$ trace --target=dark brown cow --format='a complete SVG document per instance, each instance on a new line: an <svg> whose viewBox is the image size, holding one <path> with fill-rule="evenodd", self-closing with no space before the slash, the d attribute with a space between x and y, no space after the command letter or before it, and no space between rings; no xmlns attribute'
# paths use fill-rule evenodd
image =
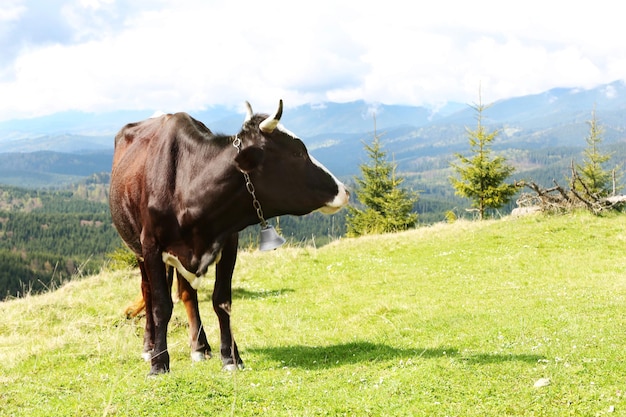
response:
<svg viewBox="0 0 626 417"><path fill-rule="evenodd" d="M170 290L173 267L179 272L179 293L186 309L190 325L192 359L201 360L211 353L199 314L196 288L211 264L217 264L212 302L220 325L220 352L225 369L232 369L244 366L230 331L231 282L237 254L238 232L247 226L260 223L259 211L253 206L252 189L266 218L287 214L302 215L317 210L331 214L348 203L348 192L342 184L309 154L303 142L279 124L282 113L282 99L276 112L273 116L254 114L247 102L248 114L239 133L233 136L215 135L203 124L184 113L170 114L127 125L116 135L110 191L110 205L113 221L121 237L138 258L142 277L141 289L147 311L143 353L151 358L151 374L167 373L170 368L167 346L167 328L173 309Z"/></svg>

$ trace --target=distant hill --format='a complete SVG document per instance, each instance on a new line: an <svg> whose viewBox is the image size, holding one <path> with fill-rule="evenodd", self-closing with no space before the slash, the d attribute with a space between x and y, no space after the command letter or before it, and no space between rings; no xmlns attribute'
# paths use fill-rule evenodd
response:
<svg viewBox="0 0 626 417"><path fill-rule="evenodd" d="M419 173L437 166L445 170L452 155L467 150L466 127L475 126L475 112L468 104L452 103L437 107L387 105L358 101L347 103L319 103L285 108L283 119L284 125L302 137L312 153L340 177L351 177L358 174L358 165L366 160L362 142L372 140L375 114L377 131L387 152L399 165L399 172ZM0 183L40 186L54 186L70 181L75 177L109 170L114 134L126 123L148 118L155 110L123 111L101 114L67 112L31 119L0 122ZM605 130L604 143L608 146L615 146L626 141L626 84L621 80L591 89L557 88L538 94L501 100L492 104L484 113L486 125L501 132L494 145L496 149L519 157L520 153L539 152L550 154L569 148L568 155L578 153L584 146L591 112L595 109L599 122ZM203 111L190 113L216 132L236 133L244 117L239 110L223 107L213 107ZM38 151L56 152L61 155L42 154ZM520 166L528 167L529 162L522 160ZM258 111L270 111L274 109L254 109Z"/></svg>
<svg viewBox="0 0 626 417"><path fill-rule="evenodd" d="M69 153L49 151L23 152L0 153L0 184L32 187L30 188L62 187L85 178L95 173L110 171L113 152L111 148L102 150L83 153Z"/></svg>

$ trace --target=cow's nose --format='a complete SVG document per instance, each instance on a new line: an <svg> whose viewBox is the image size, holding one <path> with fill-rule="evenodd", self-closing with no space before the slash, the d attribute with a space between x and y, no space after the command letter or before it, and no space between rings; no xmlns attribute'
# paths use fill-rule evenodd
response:
<svg viewBox="0 0 626 417"><path fill-rule="evenodd" d="M341 182L337 182L338 188L339 186L338 192L332 200L318 210L325 214L332 214L340 210L340 209L348 204L350 194L346 187Z"/></svg>
<svg viewBox="0 0 626 417"><path fill-rule="evenodd" d="M340 183L339 192L335 200L335 204L334 205L339 208L340 208L347 205L349 201L350 195L350 193L346 186L342 183Z"/></svg>

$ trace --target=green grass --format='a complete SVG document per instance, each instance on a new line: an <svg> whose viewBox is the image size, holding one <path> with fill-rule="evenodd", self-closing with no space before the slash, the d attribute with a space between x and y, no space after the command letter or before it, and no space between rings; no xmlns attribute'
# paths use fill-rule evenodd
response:
<svg viewBox="0 0 626 417"><path fill-rule="evenodd" d="M534 217L437 225L399 234L340 240L322 248L285 248L269 253L241 252L234 279L233 328L247 368L244 372L222 373L219 359L192 365L188 355L186 319L181 305L176 305L169 333L172 373L155 378L146 378L150 366L140 360L144 321L127 321L123 316L124 307L138 294L139 278L136 271L114 271L67 284L55 292L0 303L0 416L151 416L155 415L282 416L586 416L626 414L626 260L626 215L596 217L581 213L559 217ZM217 323L210 304L210 287L199 291L204 321L214 351L218 346ZM532 385L541 378L549 378L551 384L537 389Z"/></svg>

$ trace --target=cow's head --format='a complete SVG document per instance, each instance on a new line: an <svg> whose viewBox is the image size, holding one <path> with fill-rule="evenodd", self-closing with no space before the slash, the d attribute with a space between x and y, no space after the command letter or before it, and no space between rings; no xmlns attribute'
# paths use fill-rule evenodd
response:
<svg viewBox="0 0 626 417"><path fill-rule="evenodd" d="M264 212L268 218L286 214L301 215L317 210L329 214L337 211L348 203L349 194L345 186L322 165L309 154L303 142L280 124L283 106L281 99L276 113L270 116L253 113L250 105L246 102L248 113L238 137L241 141L241 148L235 160L238 169L249 174Z"/></svg>

